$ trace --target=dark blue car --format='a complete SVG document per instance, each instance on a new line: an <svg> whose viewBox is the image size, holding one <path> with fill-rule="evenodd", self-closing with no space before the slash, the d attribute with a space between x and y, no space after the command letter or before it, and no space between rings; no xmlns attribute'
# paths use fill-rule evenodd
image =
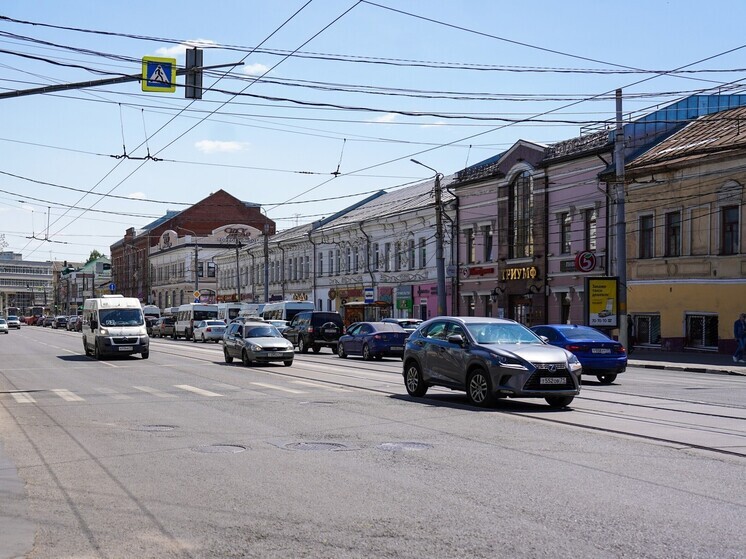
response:
<svg viewBox="0 0 746 559"><path fill-rule="evenodd" d="M539 335L545 337L550 344L567 349L576 355L583 367L583 374L595 375L602 384L609 384L615 381L618 375L626 370L627 362L627 353L623 345L597 330L589 326L566 324L533 326L532 330Z"/></svg>
<svg viewBox="0 0 746 559"><path fill-rule="evenodd" d="M381 359L385 356L396 357L402 357L406 340L409 335L402 327L397 324L385 322L359 322L351 325L346 331L345 335L340 337L337 348L338 357L344 358L350 355L362 355L364 359L369 360L374 358Z"/></svg>

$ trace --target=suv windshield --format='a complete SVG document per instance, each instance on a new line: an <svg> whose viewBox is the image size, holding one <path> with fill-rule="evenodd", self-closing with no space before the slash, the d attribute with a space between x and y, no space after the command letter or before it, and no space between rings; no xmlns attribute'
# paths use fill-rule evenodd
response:
<svg viewBox="0 0 746 559"><path fill-rule="evenodd" d="M143 313L138 309L107 309L99 311L100 322L102 326L114 327L117 326L138 326L143 325Z"/></svg>
<svg viewBox="0 0 746 559"><path fill-rule="evenodd" d="M542 340L535 335L532 331L522 325L513 323L503 324L487 323L489 324L470 324L466 327L478 343L483 344L517 344L526 343L543 344Z"/></svg>

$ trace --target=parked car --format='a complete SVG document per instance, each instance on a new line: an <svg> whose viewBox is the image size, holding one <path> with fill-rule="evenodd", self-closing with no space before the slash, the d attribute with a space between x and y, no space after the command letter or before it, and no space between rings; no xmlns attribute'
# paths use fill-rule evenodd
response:
<svg viewBox="0 0 746 559"><path fill-rule="evenodd" d="M409 335L402 327L395 323L387 322L359 322L351 325L347 328L346 333L339 338L337 349L337 355L341 358L345 358L349 355L361 355L366 360L381 359L385 356L402 358L404 350L404 346Z"/></svg>
<svg viewBox="0 0 746 559"><path fill-rule="evenodd" d="M471 404L483 406L488 405L496 398L544 398L550 406L557 408L568 406L580 391L581 363L573 353L546 343L530 329L512 320L480 317L437 317L424 322L408 339L404 353L403 373L406 390L411 396L420 397L425 395L429 387L436 385L466 392Z"/></svg>
<svg viewBox="0 0 746 559"><path fill-rule="evenodd" d="M242 324L248 322L260 322L264 323L266 321L262 317L253 315L251 316L239 316L231 320L230 324L235 323L240 323Z"/></svg>
<svg viewBox="0 0 746 559"><path fill-rule="evenodd" d="M20 329L21 325L21 321L19 317L16 315L9 315L6 320L8 328L13 328Z"/></svg>
<svg viewBox="0 0 746 559"><path fill-rule="evenodd" d="M155 338L160 337L174 337L175 327L175 319L172 317L162 317L157 320L156 324L152 328L152 332L151 336Z"/></svg>
<svg viewBox="0 0 746 559"><path fill-rule="evenodd" d="M76 315L73 315L68 318L67 326L66 324L66 329L69 331L76 331L76 326L80 319L80 317Z"/></svg>
<svg viewBox="0 0 746 559"><path fill-rule="evenodd" d="M222 340L226 327L225 321L220 320L202 320L194 323L194 334L191 341L195 342L200 341L204 343L209 340L216 343Z"/></svg>
<svg viewBox="0 0 746 559"><path fill-rule="evenodd" d="M45 316L42 322L42 326L45 327L52 327L54 320L55 317L51 316Z"/></svg>
<svg viewBox="0 0 746 559"><path fill-rule="evenodd" d="M60 315L53 318L51 326L53 329L66 328L67 323L68 319L67 316Z"/></svg>
<svg viewBox="0 0 746 559"><path fill-rule="evenodd" d="M0 317L0 333L8 334L9 332L8 322L4 319Z"/></svg>
<svg viewBox="0 0 746 559"><path fill-rule="evenodd" d="M291 320L287 329L281 334L297 347L300 353L307 353L310 348L315 353L319 353L322 347L329 347L336 353L339 339L344 332L344 325L341 315L337 312L311 311L303 311L295 315Z"/></svg>
<svg viewBox="0 0 746 559"><path fill-rule="evenodd" d="M250 366L254 363L283 362L284 366L291 366L294 358L294 347L275 327L270 324L247 321L246 323L235 322L229 325L225 331L223 338L223 346L225 363L232 363L234 358L240 358L244 366Z"/></svg>
<svg viewBox="0 0 746 559"><path fill-rule="evenodd" d="M153 329L159 318L158 317L150 316L145 316L145 319L146 331L150 337L151 336L153 335Z"/></svg>
<svg viewBox="0 0 746 559"><path fill-rule="evenodd" d="M418 326L423 322L421 319L407 318L383 318L382 322L399 324L408 334L410 334L415 331Z"/></svg>
<svg viewBox="0 0 746 559"><path fill-rule="evenodd" d="M615 381L618 374L625 372L628 359L627 352L621 343L612 339L600 331L588 326L564 324L537 325L531 329L537 334L546 338L549 344L567 349L577 356L583 366L583 374L595 375L601 384L609 384Z"/></svg>

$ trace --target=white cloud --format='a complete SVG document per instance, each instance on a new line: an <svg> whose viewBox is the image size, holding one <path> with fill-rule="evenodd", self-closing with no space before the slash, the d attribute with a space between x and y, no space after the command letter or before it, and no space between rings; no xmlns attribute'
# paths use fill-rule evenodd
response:
<svg viewBox="0 0 746 559"><path fill-rule="evenodd" d="M160 48L155 51L156 56L169 57L184 56L185 52L188 48L209 48L217 44L216 42L208 39L195 39L193 40L189 40L184 43L170 47Z"/></svg>
<svg viewBox="0 0 746 559"><path fill-rule="evenodd" d="M195 143L195 147L200 151L207 154L216 153L234 153L246 149L249 145L244 142L209 140L202 140Z"/></svg>
<svg viewBox="0 0 746 559"><path fill-rule="evenodd" d="M241 71L245 74L251 76L261 76L269 70L269 67L263 64L259 63L255 63L247 66L242 67Z"/></svg>
<svg viewBox="0 0 746 559"><path fill-rule="evenodd" d="M374 119L369 122L372 122L384 123L393 122L397 117L398 116L394 113L387 113L387 114L377 117Z"/></svg>
<svg viewBox="0 0 746 559"><path fill-rule="evenodd" d="M134 192L127 195L127 197L131 199L143 199L146 197L144 192Z"/></svg>

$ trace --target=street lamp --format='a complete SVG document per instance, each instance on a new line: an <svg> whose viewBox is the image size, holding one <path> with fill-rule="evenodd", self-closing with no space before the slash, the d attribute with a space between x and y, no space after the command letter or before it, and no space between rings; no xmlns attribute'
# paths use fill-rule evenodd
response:
<svg viewBox="0 0 746 559"><path fill-rule="evenodd" d="M178 229L185 231L192 234L194 238L195 251L194 258L194 290L196 294L199 290L199 275L198 270L199 266L198 253L199 247L197 241L197 234L193 231L189 229L179 226L177 226L177 230Z"/></svg>
<svg viewBox="0 0 746 559"><path fill-rule="evenodd" d="M445 267L443 251L442 203L441 200L441 178L443 175L434 169L414 159L410 159L410 161L434 172L435 174L435 183L434 188L436 220L436 265L437 287L437 312L440 317L446 314L446 298L445 275Z"/></svg>

